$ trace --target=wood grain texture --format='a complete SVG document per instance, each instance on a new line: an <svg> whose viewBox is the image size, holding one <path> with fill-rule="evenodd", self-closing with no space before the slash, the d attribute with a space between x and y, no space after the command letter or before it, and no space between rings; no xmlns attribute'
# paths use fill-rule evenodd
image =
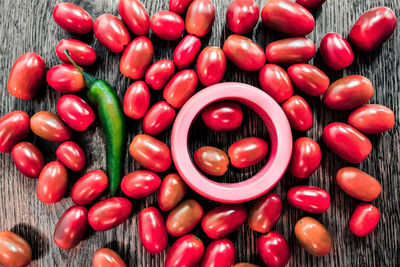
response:
<svg viewBox="0 0 400 267"><path fill-rule="evenodd" d="M348 220L358 201L345 194L335 183L335 174L339 168L349 165L326 149L321 140L322 128L330 122L347 120L348 112L333 112L323 105L319 99L305 96L314 113L315 125L306 135L319 142L323 151L323 164L308 180L298 180L286 174L274 190L284 199L283 215L274 229L283 233L290 245L291 260L288 266L400 266L400 178L400 134L398 124L387 133L370 137L374 148L367 159L357 166L378 179L382 183L383 192L373 203L382 213L379 225L372 234L364 238L355 237L348 229ZM26 238L32 246L34 253L34 260L30 266L91 266L91 257L96 248L107 247L116 250L130 266L162 266L165 254L153 255L146 253L139 239L137 224L138 213L142 208L152 205L157 205L155 196L133 201L134 211L129 221L114 229L104 232L90 232L87 237L78 247L68 251L59 249L52 241L54 227L59 217L72 203L68 196L60 203L49 205L38 202L35 192L36 180L28 179L18 172L13 163L10 154L0 154L0 230L12 230ZM0 116L14 110L24 110L30 115L41 110L56 111L56 102L61 94L44 85L38 97L31 101L23 101L8 95L7 88L8 75L14 61L25 52L36 52L42 55L48 68L60 63L54 50L61 38L76 38L58 27L52 18L52 8L61 0L0 0L0 97L3 103L0 108ZM341 72L331 72L325 68L318 54L312 62L327 72L332 81L346 75L361 74L372 80L376 90L370 102L384 104L394 110L396 118L400 118L400 58L400 31L399 28L383 47L372 53L356 53L356 59L351 67ZM293 231L295 221L308 214L290 207L286 199L286 193L289 188L300 184L308 184L322 187L331 194L332 204L328 212L315 217L327 227L333 238L333 249L329 255L321 258L312 257L301 248L295 238ZM351 26L364 11L382 5L389 6L400 16L400 2L396 0L329 0L315 14L317 27L309 37L318 45L325 33L333 31L347 37ZM251 112L246 112L244 125L238 133L223 135L211 133L200 123L196 123L190 141L191 151L204 144L216 145L226 150L230 144L242 137L254 135L265 137L267 133L261 120ZM97 66L89 70L99 78L109 81L116 89L121 98L132 81L119 74L120 55L110 53L92 36L80 38L93 46L99 55ZM72 138L85 148L88 165L82 172L70 173L70 189L74 181L86 172L95 168L105 168L104 139L100 126L96 125L83 134L75 133ZM228 237L236 244L236 262L252 262L262 264L256 253L256 239L259 235L244 225L239 231ZM212 33L202 39L203 47L210 45L221 46L230 33L225 26L225 12L230 0L213 0L217 13ZM70 0L86 9L95 18L104 13L117 14L118 0ZM258 73L246 73L229 64L224 81L242 82L258 86ZM266 28L260 22L250 36L264 49L269 42L284 37ZM178 42L167 42L150 35L155 47L155 59L170 58ZM41 149L48 162L56 159L55 151L58 145L39 138L31 133L28 138ZM150 15L160 10L168 8L168 0L142 0ZM232 170L223 178L227 181L238 181L257 171L257 167L245 171ZM127 144L142 130L140 121L127 120L128 137ZM140 167L125 152L124 174ZM188 196L200 201L207 210L216 205L192 192ZM210 242L198 226L193 232L199 235L206 243ZM170 130L158 137L169 144ZM161 99L161 94L153 92L152 103ZM256 0L261 9L266 1ZM296 132L294 138L304 135Z"/></svg>

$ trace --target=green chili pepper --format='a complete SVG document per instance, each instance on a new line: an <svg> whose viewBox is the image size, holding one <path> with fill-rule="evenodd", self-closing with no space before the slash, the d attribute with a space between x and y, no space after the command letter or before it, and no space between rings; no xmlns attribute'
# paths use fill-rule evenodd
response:
<svg viewBox="0 0 400 267"><path fill-rule="evenodd" d="M125 140L125 124L124 115L121 102L116 93L109 83L103 80L98 80L93 76L86 72L75 63L71 58L68 51L64 49L64 52L71 62L82 74L87 88L89 88L87 95L90 102L94 105L98 107L98 114L106 139L106 159L107 173L109 180L109 186L112 197L116 194L120 185L121 169L121 163Z"/></svg>

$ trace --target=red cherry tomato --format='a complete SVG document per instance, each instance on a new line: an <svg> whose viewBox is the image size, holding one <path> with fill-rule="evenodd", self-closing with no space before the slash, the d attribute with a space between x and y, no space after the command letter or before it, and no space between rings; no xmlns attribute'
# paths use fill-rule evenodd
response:
<svg viewBox="0 0 400 267"><path fill-rule="evenodd" d="M229 159L224 151L214 147L208 146L204 146L195 151L193 158L196 164L201 170L210 175L215 176L221 176L225 174L228 169L229 163Z"/></svg>
<svg viewBox="0 0 400 267"><path fill-rule="evenodd" d="M380 214L379 210L371 204L367 203L361 203L357 205L357 206L352 215L350 219L349 225L350 231L354 234L358 236L363 237L371 233L376 227L379 222Z"/></svg>
<svg viewBox="0 0 400 267"><path fill-rule="evenodd" d="M32 259L32 250L29 244L25 239L18 235L12 232L8 231L0 231L0 265L5 266L3 267L28 266Z"/></svg>
<svg viewBox="0 0 400 267"><path fill-rule="evenodd" d="M131 118L135 119L139 119L143 117L147 111L149 107L150 103L150 92L146 84L142 81L136 81L129 86L124 96L123 103L123 108L125 115Z"/></svg>
<svg viewBox="0 0 400 267"><path fill-rule="evenodd" d="M294 95L287 100L282 104L282 108L286 115L292 128L299 131L307 131L311 129L313 125L313 115L310 107L306 100L300 96Z"/></svg>
<svg viewBox="0 0 400 267"><path fill-rule="evenodd" d="M234 0L228 7L226 14L226 22L229 30L234 33L241 34L245 34L251 31L256 25L258 21L259 17L259 8L257 4L254 0Z"/></svg>
<svg viewBox="0 0 400 267"><path fill-rule="evenodd" d="M197 35L195 36L201 37L205 36L211 29L213 25L215 18L215 8L213 2L209 0L194 0L189 6L186 15L185 21L185 25L186 31L190 34Z"/></svg>
<svg viewBox="0 0 400 267"><path fill-rule="evenodd" d="M182 15L185 13L188 7L191 3L194 0L169 0L169 11L171 11L179 14Z"/></svg>
<svg viewBox="0 0 400 267"><path fill-rule="evenodd" d="M210 243L207 248L205 254L201 263L199 267L232 267L235 261L235 248L233 242L228 239L221 239L219 240L215 240Z"/></svg>
<svg viewBox="0 0 400 267"><path fill-rule="evenodd" d="M228 154L232 165L237 168L243 168L251 166L263 160L267 154L268 150L268 143L263 139L256 137L249 137L238 141L231 145L228 150Z"/></svg>
<svg viewBox="0 0 400 267"><path fill-rule="evenodd" d="M329 209L330 205L330 198L329 193L321 188L313 186L297 186L290 188L287 194L287 198L290 204L296 208L303 210L307 212L320 214L325 212Z"/></svg>
<svg viewBox="0 0 400 267"><path fill-rule="evenodd" d="M204 213L203 209L199 203L192 199L188 199L181 203L170 212L167 218L166 223L166 228L168 233L173 236L181 236L188 233L199 223L202 218Z"/></svg>
<svg viewBox="0 0 400 267"><path fill-rule="evenodd" d="M310 11L313 11L317 9L323 5L326 1L327 0L296 0L296 2L305 8Z"/></svg>
<svg viewBox="0 0 400 267"><path fill-rule="evenodd" d="M157 191L161 183L160 177L156 174L150 171L144 170L136 170L124 176L121 183L121 188L125 195L132 198L143 198L152 194Z"/></svg>
<svg viewBox="0 0 400 267"><path fill-rule="evenodd" d="M375 104L371 104L369 105L365 105L355 110L349 115L348 122L353 127L366 134L376 134L384 132L389 130L394 127L395 123L395 119L394 112L386 106Z"/></svg>
<svg viewBox="0 0 400 267"><path fill-rule="evenodd" d="M162 211L167 211L171 210L176 207L177 204L183 199L185 195L187 190L186 185L182 179L178 174L173 173L167 175L163 180L160 187L158 192L157 199L159 206Z"/></svg>
<svg viewBox="0 0 400 267"><path fill-rule="evenodd" d="M255 231L265 234L271 230L281 216L282 206L282 201L278 194L274 193L269 193L257 199L251 207L249 213L247 223L249 227Z"/></svg>
<svg viewBox="0 0 400 267"><path fill-rule="evenodd" d="M168 244L168 236L165 225L164 220L160 212L154 207L149 207L142 210L139 215L139 234L141 241L147 252L154 254L160 253L165 250Z"/></svg>
<svg viewBox="0 0 400 267"><path fill-rule="evenodd" d="M204 253L204 247L203 243L197 236L193 235L185 235L178 239L171 247L166 256L164 267L168 267L197 266L201 259Z"/></svg>
<svg viewBox="0 0 400 267"><path fill-rule="evenodd" d="M120 70L123 75L132 79L136 80L142 78L145 74L147 69L151 64L153 60L154 52L154 48L152 43L150 39L146 36L142 36L135 39L131 42L129 44L125 50L121 58L120 65Z"/></svg>
<svg viewBox="0 0 400 267"><path fill-rule="evenodd" d="M289 166L289 170L292 175L297 178L306 178L312 175L319 166L322 158L321 151L320 147L317 142L307 137L301 137L294 142L291 160Z"/></svg>
<svg viewBox="0 0 400 267"><path fill-rule="evenodd" d="M324 93L328 89L330 82L329 78L323 71L316 67L312 65L306 64L296 64L288 67L288 73L292 82L296 88L307 94L311 96L318 96Z"/></svg>
<svg viewBox="0 0 400 267"><path fill-rule="evenodd" d="M207 127L214 131L232 131L238 129L241 125L243 118L243 114L240 106L235 103L231 102L218 102L207 107L202 113L202 119Z"/></svg>
<svg viewBox="0 0 400 267"><path fill-rule="evenodd" d="M30 125L33 132L40 137L47 140L57 142L62 142L70 138L71 134L71 129L66 126L62 120L55 114L50 112L44 111L40 111L33 115L30 120Z"/></svg>
<svg viewBox="0 0 400 267"><path fill-rule="evenodd" d="M127 26L131 32L132 32L136 35L147 35L149 31L150 25L150 19L147 10L143 6L138 0L120 0L118 8L119 13L123 21Z"/></svg>
<svg viewBox="0 0 400 267"><path fill-rule="evenodd" d="M167 170L170 166L172 162L171 152L168 146L164 143L158 140L151 136L144 134L140 134L135 136L130 145L129 150L130 155L145 168L155 172L163 172Z"/></svg>
<svg viewBox="0 0 400 267"><path fill-rule="evenodd" d="M173 60L176 66L180 69L188 68L195 60L201 48L201 42L199 38L193 35L186 35L181 41L175 49L174 52L173 56Z"/></svg>
<svg viewBox="0 0 400 267"><path fill-rule="evenodd" d="M31 143L27 142L21 142L13 147L12 151L12 155L13 161L18 170L24 175L30 178L38 178L41 171L45 165L43 155L37 147Z"/></svg>
<svg viewBox="0 0 400 267"><path fill-rule="evenodd" d="M89 33L92 29L93 25L93 21L90 15L82 8L78 6L71 3L61 3L56 5L53 11L53 18L58 25L65 30L72 33L77 34L85 34Z"/></svg>
<svg viewBox="0 0 400 267"><path fill-rule="evenodd" d="M267 64L260 70L259 77L259 81L262 89L268 94L276 101L280 103L290 98L293 94L293 86L288 74L284 69L277 65L273 64Z"/></svg>
<svg viewBox="0 0 400 267"><path fill-rule="evenodd" d="M126 267L126 265L122 259L117 253L110 249L106 248L102 248L97 250L96 250L94 254L93 255L93 267Z"/></svg>
<svg viewBox="0 0 400 267"><path fill-rule="evenodd" d="M143 129L144 133L151 135L156 135L161 133L167 129L173 122L176 114L175 110L165 101L160 101L148 110L143 119Z"/></svg>
<svg viewBox="0 0 400 267"><path fill-rule="evenodd" d="M57 112L61 119L69 126L76 131L84 131L94 122L95 118L95 114L93 110L88 103L81 98L75 95L67 94L59 98L57 102Z"/></svg>
<svg viewBox="0 0 400 267"><path fill-rule="evenodd" d="M353 63L354 59L354 54L351 47L347 41L343 37L336 33L327 33L321 41L320 48L320 53L324 62L330 69L338 71L343 69L349 66Z"/></svg>
<svg viewBox="0 0 400 267"><path fill-rule="evenodd" d="M96 37L102 45L111 51L115 53L120 53L123 51L130 41L130 35L127 29L120 19L110 14L103 14L96 19L94 23L94 32Z"/></svg>
<svg viewBox="0 0 400 267"><path fill-rule="evenodd" d="M105 173L101 170L92 170L80 178L74 185L71 191L71 199L75 204L80 205L86 205L90 203L100 196L106 189L108 185L108 179Z"/></svg>
<svg viewBox="0 0 400 267"><path fill-rule="evenodd" d="M58 44L56 48L56 52L59 59L66 63L71 63L67 57L64 52L64 50L69 50L70 56L78 65L85 66L93 65L97 61L97 57L96 53L92 47L81 41L73 39L62 39Z"/></svg>
<svg viewBox="0 0 400 267"><path fill-rule="evenodd" d="M156 90L162 90L170 78L174 75L175 71L175 67L173 61L168 59L165 59L154 62L148 69L145 75L145 80L148 85L152 88Z"/></svg>
<svg viewBox="0 0 400 267"><path fill-rule="evenodd" d="M70 93L79 91L85 88L85 83L82 75L73 65L67 64L61 64L55 66L50 69L47 73L46 79L48 84L55 90L59 91L63 93Z"/></svg>
<svg viewBox="0 0 400 267"><path fill-rule="evenodd" d="M203 230L207 235L209 237L213 239L218 239L223 237L235 231L245 223L247 216L247 211L246 207L238 204L234 205L229 205L223 204L218 206L207 212L203 218L201 223Z"/></svg>
<svg viewBox="0 0 400 267"><path fill-rule="evenodd" d="M192 70L187 70L181 71L172 77L171 79L165 87L163 93L164 98L171 106L175 108L179 108L183 106L186 102L194 93L197 87L198 79L196 73Z"/></svg>
<svg viewBox="0 0 400 267"><path fill-rule="evenodd" d="M196 72L198 76L200 82L205 86L209 86L220 82L224 78L226 70L226 58L224 52L218 47L207 47L202 50L197 59L196 66Z"/></svg>
<svg viewBox="0 0 400 267"><path fill-rule="evenodd" d="M64 196L67 189L68 177L67 169L65 168L63 164L57 161L52 161L44 166L40 174L38 179L36 191L38 199L42 202L49 204L56 203L62 200Z"/></svg>
<svg viewBox="0 0 400 267"><path fill-rule="evenodd" d="M45 77L46 69L45 63L41 56L35 53L25 53L16 60L12 66L8 80L8 91L11 95L20 99L26 100L30 100L34 97L41 86L43 82Z"/></svg>
<svg viewBox="0 0 400 267"><path fill-rule="evenodd" d="M291 64L298 63L307 62L315 55L316 49L314 42L309 39L305 37L294 37L275 41L269 44L266 48L266 57L268 62L278 64Z"/></svg>
<svg viewBox="0 0 400 267"><path fill-rule="evenodd" d="M332 239L329 233L325 227L318 221L313 218L309 217L304 217L297 222L294 229L296 237L302 247L306 249L309 253L315 256L323 256L327 255L330 251L332 246Z"/></svg>
<svg viewBox="0 0 400 267"><path fill-rule="evenodd" d="M290 257L290 253L289 246L284 236L280 233L276 231L272 231L266 235L260 236L257 240L257 251L264 263L269 267L282 267L286 266L289 261Z"/></svg>
<svg viewBox="0 0 400 267"><path fill-rule="evenodd" d="M56 151L57 158L68 168L74 171L79 171L83 169L86 163L85 153L84 152L78 144L72 141L66 141L59 146Z"/></svg>
<svg viewBox="0 0 400 267"><path fill-rule="evenodd" d="M183 19L177 14L171 11L162 10L158 12L153 15L150 21L150 25L153 32L156 35L160 38L166 40L176 40L180 38L183 32L185 27Z"/></svg>
<svg viewBox="0 0 400 267"><path fill-rule="evenodd" d="M26 137L30 131L29 127L29 123L30 119L27 113L23 111L14 111L7 114L0 118L0 152L5 153L10 152L14 145L15 145Z"/></svg>

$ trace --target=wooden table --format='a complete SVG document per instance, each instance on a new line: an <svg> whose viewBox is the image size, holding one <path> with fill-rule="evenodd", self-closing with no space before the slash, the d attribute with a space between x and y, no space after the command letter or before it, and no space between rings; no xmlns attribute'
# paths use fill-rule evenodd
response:
<svg viewBox="0 0 400 267"><path fill-rule="evenodd" d="M329 123L336 121L346 121L349 112L334 112L323 105L320 99L304 96L311 106L315 116L314 128L305 134L296 132L293 137L308 136L318 141L323 151L323 161L321 166L309 179L299 180L286 174L274 190L284 199L283 215L274 229L283 233L290 245L290 266L400 266L400 256L399 216L400 210L400 167L399 150L400 136L398 124L389 132L369 137L373 144L373 152L357 167L377 178L382 184L382 193L373 203L381 212L380 223L372 234L363 238L356 237L348 230L348 220L358 201L345 194L335 183L335 174L339 168L350 165L326 149L321 139L322 128ZM25 177L16 169L9 154L0 154L0 230L13 230L28 240L34 251L32 266L90 266L93 252L100 247L108 247L116 250L130 266L162 266L166 254L154 255L147 254L140 243L137 226L137 215L142 208L152 205L157 205L155 195L142 200L133 200L134 211L130 219L122 225L105 232L90 231L85 240L76 248L68 251L59 249L53 242L52 237L55 224L63 212L73 204L68 196L74 181L86 172L96 168L105 169L104 137L98 124L83 134L74 133L72 138L85 148L88 164L82 172L70 173L69 193L59 204L47 205L38 201L35 194L36 181ZM56 112L56 101L62 95L44 84L37 98L31 101L25 101L14 98L6 90L9 71L14 61L23 53L33 51L42 55L48 68L60 63L54 50L60 38L76 38L57 26L52 17L52 9L59 0L1 0L0 5L0 75L2 104L0 108L0 116L14 110L24 110L30 115L41 110ZM375 87L375 93L370 102L384 104L394 110L396 118L400 118L400 79L400 31L399 28L383 47L372 53L356 53L354 64L343 71L335 72L329 71L323 64L319 55L313 60L314 64L326 71L332 81L349 74L361 74L371 79ZM289 188L300 183L323 187L331 194L331 209L321 215L312 215L327 227L333 238L333 249L329 255L321 258L312 257L300 247L293 233L295 221L308 214L290 206L286 199L286 193ZM368 9L382 5L389 6L400 16L400 2L395 0L371 1L329 0L315 14L316 28L309 36L317 45L325 34L332 31L347 36L352 25L359 16ZM206 144L215 145L226 150L229 145L243 136L266 136L266 131L261 120L251 112L246 111L243 127L237 132L224 135L211 133L199 122L194 125L194 132L189 142L192 150ZM121 98L132 81L120 74L119 67L120 55L109 52L91 35L81 39L93 45L98 55L98 65L90 71L100 78L109 81L116 89ZM245 226L229 237L236 245L236 261L262 264L256 253L256 240L259 235ZM225 26L225 13L230 0L213 0L217 13L212 33L202 39L203 47L210 45L222 47L224 41L230 33ZM95 18L104 13L117 14L118 0L70 0L86 9ZM258 73L245 73L229 63L224 81L237 81L259 86ZM267 29L260 21L251 37L263 48L270 42L284 37ZM170 58L178 42L167 42L150 35L155 47L155 59ZM48 162L56 159L55 151L58 144L43 140L31 133L27 139L40 147ZM223 181L236 181L249 177L261 167L242 170L230 170ZM160 10L168 8L168 0L147 0L143 3L150 15ZM141 121L127 120L128 137L127 144L141 131ZM126 152L125 157L124 174L139 167ZM197 199L207 210L215 205L192 192L187 196ZM193 232L201 237L205 243L209 242L199 226ZM161 99L161 93L152 91L152 103ZM170 131L157 137L168 143ZM266 1L256 0L261 9Z"/></svg>

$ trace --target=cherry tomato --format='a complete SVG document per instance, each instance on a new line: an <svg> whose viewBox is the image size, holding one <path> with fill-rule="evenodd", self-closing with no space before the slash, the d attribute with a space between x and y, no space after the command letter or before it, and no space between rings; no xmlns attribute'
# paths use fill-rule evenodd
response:
<svg viewBox="0 0 400 267"><path fill-rule="evenodd" d="M71 249L77 246L83 239L85 235L88 228L88 211L86 207L80 206L72 206L64 212L58 221L55 227L53 238L55 243L62 249Z"/></svg>
<svg viewBox="0 0 400 267"><path fill-rule="evenodd" d="M77 181L75 183L71 191L71 199L75 204L80 205L86 205L90 203L100 196L106 189L108 185L108 179L104 171L100 170L92 170L84 175Z"/></svg>
<svg viewBox="0 0 400 267"><path fill-rule="evenodd" d="M77 34L85 34L89 33L92 29L93 25L93 21L90 15L82 8L74 4L70 3L60 3L55 6L53 13L53 18L58 25L65 30L72 33Z"/></svg>
<svg viewBox="0 0 400 267"><path fill-rule="evenodd" d="M241 125L243 118L243 114L240 106L235 103L231 102L217 102L219 103L212 104L205 109L202 113L202 119L207 127L214 131L232 131L238 129Z"/></svg>
<svg viewBox="0 0 400 267"><path fill-rule="evenodd" d="M63 164L57 161L52 161L44 166L39 176L39 177L36 189L37 196L40 201L44 203L50 204L55 203L61 201L65 194L67 189L68 177L67 169L65 168Z"/></svg>
<svg viewBox="0 0 400 267"><path fill-rule="evenodd" d="M194 235L186 235L181 237L177 240L175 242L171 247L166 256L164 267L182 267L184 266L191 267L197 266L201 259L204 253L204 245L202 241L198 237Z"/></svg>
<svg viewBox="0 0 400 267"><path fill-rule="evenodd" d="M193 70L187 69L188 70L183 70L173 76L164 89L163 94L164 99L174 108L178 108L182 107L185 103L194 93L197 87L198 81L197 75Z"/></svg>
<svg viewBox="0 0 400 267"><path fill-rule="evenodd" d="M223 46L223 51L228 59L233 62L236 66L242 70L247 71L256 71L262 68L265 63L266 56L264 52L257 43L254 42L250 39L244 36L233 34L228 37L225 42Z"/></svg>
<svg viewBox="0 0 400 267"><path fill-rule="evenodd" d="M141 241L147 252L155 254L159 253L165 250L168 244L168 236L165 225L164 220L160 212L154 207L149 207L142 210L139 215L139 234Z"/></svg>
<svg viewBox="0 0 400 267"><path fill-rule="evenodd" d="M350 42L358 49L362 51L372 51L379 47L390 38L390 37L394 32L397 25L397 19L395 14L393 10L387 7L378 7L369 10L360 16L353 26L350 31L349 38Z"/></svg>
<svg viewBox="0 0 400 267"><path fill-rule="evenodd" d="M313 115L310 107L306 100L300 96L294 95L287 100L282 104L282 108L286 115L292 128L299 131L307 131L311 129L313 125Z"/></svg>
<svg viewBox="0 0 400 267"><path fill-rule="evenodd" d="M150 92L145 82L141 81L136 81L129 86L124 96L123 103L123 108L125 115L131 118L135 119L139 119L143 117L147 111L149 107L150 103Z"/></svg>
<svg viewBox="0 0 400 267"><path fill-rule="evenodd" d="M309 217L304 217L299 220L296 224L294 229L296 237L302 247L307 251L314 256L323 256L327 255L330 251L332 246L332 240L330 235L326 228L318 221L313 218Z"/></svg>
<svg viewBox="0 0 400 267"><path fill-rule="evenodd" d="M14 145L15 145L22 140L28 135L29 131L29 122L30 118L29 118L28 114L23 111L14 111L7 114L0 118L0 152L10 152Z"/></svg>
<svg viewBox="0 0 400 267"><path fill-rule="evenodd" d="M366 134L376 134L384 132L389 130L394 127L395 123L395 119L394 112L386 106L375 104L371 104L369 105L365 105L355 110L349 115L348 122L349 124L358 130Z"/></svg>
<svg viewBox="0 0 400 267"><path fill-rule="evenodd" d="M33 115L30 120L30 125L33 132L40 137L47 140L57 142L62 142L70 138L71 134L71 129L66 126L60 118L55 114L50 112L44 111L40 111Z"/></svg>
<svg viewBox="0 0 400 267"><path fill-rule="evenodd" d="M314 18L310 12L306 9L300 5L294 2L287 0L268 0L261 12L261 16L263 23L273 30L286 34L290 36L304 36L312 32L314 28L315 24Z"/></svg>
<svg viewBox="0 0 400 267"><path fill-rule="evenodd" d="M228 169L229 163L229 159L224 151L214 147L208 146L204 146L195 151L193 157L196 164L201 170L210 175L215 176L221 176L225 174Z"/></svg>
<svg viewBox="0 0 400 267"><path fill-rule="evenodd" d="M25 53L16 60L13 65L10 72L8 80L8 91L11 95L20 99L27 100L34 98L34 97L41 86L44 80L46 72L46 68L45 63L41 56L36 53Z"/></svg>
<svg viewBox="0 0 400 267"><path fill-rule="evenodd" d="M94 32L96 37L102 45L111 51L115 53L120 53L123 51L130 41L130 36L129 32L121 20L113 15L109 14L103 14L96 19L94 23Z"/></svg>
<svg viewBox="0 0 400 267"><path fill-rule="evenodd" d="M357 205L357 206L352 215L350 219L349 226L351 232L359 237L363 237L371 233L376 227L379 222L380 214L379 210L371 204L367 203L361 203Z"/></svg>
<svg viewBox="0 0 400 267"><path fill-rule="evenodd" d="M169 0L169 11L171 11L179 14L182 15L185 13L188 7L191 3L194 0Z"/></svg>
<svg viewBox="0 0 400 267"><path fill-rule="evenodd" d="M251 166L263 160L267 154L268 150L268 143L263 139L256 137L249 137L238 141L231 145L228 150L228 154L232 165L237 168L243 168Z"/></svg>
<svg viewBox="0 0 400 267"><path fill-rule="evenodd" d="M352 127L346 124L338 122L335 122L328 125L324 128L322 136L324 141L328 148L340 157L345 160L351 163L357 164L361 162L368 156L372 149L372 145L369 139L361 133Z"/></svg>
<svg viewBox="0 0 400 267"><path fill-rule="evenodd" d="M196 72L198 76L200 82L205 86L209 86L220 82L224 78L226 71L226 58L224 52L218 47L207 47L202 50L197 59L196 66Z"/></svg>
<svg viewBox="0 0 400 267"><path fill-rule="evenodd" d="M247 216L247 211L246 207L238 204L234 205L223 204L214 208L206 213L203 218L201 223L203 230L207 235L209 237L213 239L218 239L223 237L235 231L245 223Z"/></svg>
<svg viewBox="0 0 400 267"><path fill-rule="evenodd" d="M291 159L289 166L289 170L292 175L297 178L306 178L312 175L320 165L322 157L320 147L317 142L307 137L301 137L294 142L292 154Z"/></svg>
<svg viewBox="0 0 400 267"><path fill-rule="evenodd" d="M201 37L205 36L211 29L213 25L215 18L215 8L213 2L209 0L194 0L189 6L187 10L185 21L185 25L186 31L190 34L197 35L195 36Z"/></svg>
<svg viewBox="0 0 400 267"><path fill-rule="evenodd" d="M12 232L8 231L0 231L0 264L5 267L28 266L32 259L32 250L30 246L26 240L20 236Z"/></svg>
<svg viewBox="0 0 400 267"><path fill-rule="evenodd" d="M292 82L296 88L305 93L311 96L318 96L324 93L328 89L330 82L329 78L323 71L316 67L312 65L306 64L300 64L302 63L293 65L288 68L288 73Z"/></svg>
<svg viewBox="0 0 400 267"><path fill-rule="evenodd" d="M135 136L131 143L129 148L129 152L133 159L141 164L145 168L155 172L163 172L167 170L170 166L172 162L172 159L169 147L164 143L158 140L151 136L144 134L140 134Z"/></svg>
<svg viewBox="0 0 400 267"><path fill-rule="evenodd" d="M43 155L37 147L31 143L27 142L21 142L13 147L12 151L12 155L13 161L18 170L24 175L30 178L38 178L41 171L45 165Z"/></svg>
<svg viewBox="0 0 400 267"><path fill-rule="evenodd" d="M195 60L201 48L201 42L199 38L193 35L186 35L181 41L175 49L173 55L173 60L176 66L180 69L188 68Z"/></svg>
<svg viewBox="0 0 400 267"><path fill-rule="evenodd" d="M322 38L320 46L320 53L322 58L325 63L330 69L338 71L343 69L349 66L353 63L354 59L354 54L351 47L347 41L343 37L336 33L328 33Z"/></svg>
<svg viewBox="0 0 400 267"><path fill-rule="evenodd" d="M186 193L186 185L180 176L176 173L172 173L167 175L163 180L160 187L158 192L157 199L159 206L162 211L167 211L171 210L176 207L176 206L184 197Z"/></svg>
<svg viewBox="0 0 400 267"><path fill-rule="evenodd" d="M259 267L261 266L249 263L238 263L232 266L235 267Z"/></svg>
<svg viewBox="0 0 400 267"><path fill-rule="evenodd" d="M255 231L259 232L264 234L270 231L281 216L282 206L282 201L278 194L274 193L269 193L257 199L251 207L249 213L247 221L248 226Z"/></svg>
<svg viewBox="0 0 400 267"><path fill-rule="evenodd" d="M266 64L260 71L259 76L259 80L262 90L268 94L276 101L280 103L290 98L293 94L293 86L287 72L279 66L274 64Z"/></svg>
<svg viewBox="0 0 400 267"><path fill-rule="evenodd" d="M154 62L148 69L145 75L145 80L148 85L152 88L156 90L162 90L170 78L174 75L175 71L175 67L173 61L168 59L165 59Z"/></svg>
<svg viewBox="0 0 400 267"><path fill-rule="evenodd" d="M305 8L310 11L313 11L317 9L323 5L326 1L327 0L296 0L296 2Z"/></svg>
<svg viewBox="0 0 400 267"><path fill-rule="evenodd" d="M329 193L321 188L313 186L296 186L291 188L290 188L287 194L287 198L290 204L296 208L303 210L307 212L321 214L328 210L330 206L330 198Z"/></svg>
<svg viewBox="0 0 400 267"><path fill-rule="evenodd" d="M286 266L289 261L290 255L289 246L284 236L280 233L276 231L272 231L266 235L260 236L257 240L257 251L264 263L269 267L282 267Z"/></svg>
<svg viewBox="0 0 400 267"><path fill-rule="evenodd" d="M353 197L362 201L366 201L370 202L377 198L380 194L382 188L380 184L375 178L364 172L356 168L350 167L344 167L338 171L336 176L336 180L340 188L348 194Z"/></svg>
<svg viewBox="0 0 400 267"><path fill-rule="evenodd" d="M222 239L218 240L215 240L210 243L207 248L205 254L201 263L199 267L232 267L235 261L235 248L233 242L228 239Z"/></svg>
<svg viewBox="0 0 400 267"><path fill-rule="evenodd" d="M95 114L93 110L88 103L81 98L75 95L69 94L60 97L57 102L57 112L61 119L69 126L76 131L84 131L94 122L95 118Z"/></svg>
<svg viewBox="0 0 400 267"><path fill-rule="evenodd" d="M143 198L152 194L157 191L161 183L160 177L156 174L150 171L144 170L136 170L124 176L121 183L121 188L125 195L132 198Z"/></svg>
<svg viewBox="0 0 400 267"><path fill-rule="evenodd" d="M84 66L88 66L92 65L96 62L97 58L96 53L92 47L81 41L73 39L62 39L58 44L56 48L56 52L59 59L66 63L71 63L67 57L64 52L64 50L68 50L72 59L79 65Z"/></svg>
<svg viewBox="0 0 400 267"><path fill-rule="evenodd" d="M308 62L315 55L316 49L314 42L309 39L305 37L294 37L280 40L272 42L266 47L266 57L268 62L278 64L292 64L297 63Z"/></svg>
<svg viewBox="0 0 400 267"><path fill-rule="evenodd" d="M131 42L129 44L125 50L121 58L120 65L120 70L123 75L132 79L136 80L142 78L145 74L147 69L151 64L153 60L154 52L154 48L152 43L150 39L146 36L142 36L135 39Z"/></svg>
<svg viewBox="0 0 400 267"><path fill-rule="evenodd" d="M119 13L123 21L132 32L136 35L147 35L149 31L150 25L150 19L147 10L143 6L140 1L136 0L120 0L118 8Z"/></svg>
<svg viewBox="0 0 400 267"><path fill-rule="evenodd" d="M167 218L166 223L166 228L168 233L173 236L181 236L188 233L199 223L202 218L204 213L203 209L199 203L192 199L189 199L182 202L170 212Z"/></svg>
<svg viewBox="0 0 400 267"><path fill-rule="evenodd" d="M125 222L129 217L132 210L132 204L128 199L120 197L112 197L98 202L90 208L88 215L88 220L90 225L94 230L99 231L103 231L108 230L117 226Z"/></svg>
<svg viewBox="0 0 400 267"><path fill-rule="evenodd" d="M143 119L143 129L144 133L151 135L156 135L161 133L167 129L173 122L176 114L175 110L165 101L160 101L148 110Z"/></svg>
<svg viewBox="0 0 400 267"><path fill-rule="evenodd" d="M245 34L251 31L256 25L258 21L259 17L259 8L257 4L254 0L234 0L228 7L226 14L226 22L229 30L234 33L241 34Z"/></svg>
<svg viewBox="0 0 400 267"><path fill-rule="evenodd" d="M102 248L97 250L96 250L94 254L93 255L93 267L126 267L126 265L122 259L117 253L110 249L106 248Z"/></svg>
<svg viewBox="0 0 400 267"><path fill-rule="evenodd" d="M63 93L70 93L79 91L85 88L85 84L84 79L82 75L73 65L67 64L62 64L54 66L50 69L47 73L46 79L48 84L55 90L59 91Z"/></svg>
<svg viewBox="0 0 400 267"><path fill-rule="evenodd" d="M66 141L59 146L56 151L57 158L68 168L74 171L79 171L83 169L86 163L85 153L84 152L78 144L72 141Z"/></svg>
<svg viewBox="0 0 400 267"><path fill-rule="evenodd" d="M171 11L162 10L158 12L153 15L150 21L150 26L154 34L160 38L166 40L176 40L180 38L183 32L185 27L183 19L177 14Z"/></svg>

